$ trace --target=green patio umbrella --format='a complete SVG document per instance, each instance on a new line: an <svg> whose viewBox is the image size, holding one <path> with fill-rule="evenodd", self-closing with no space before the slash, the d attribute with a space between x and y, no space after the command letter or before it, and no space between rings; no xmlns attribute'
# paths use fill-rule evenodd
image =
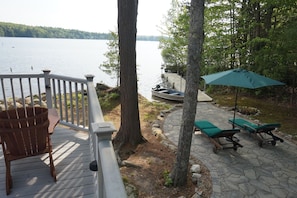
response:
<svg viewBox="0 0 297 198"><path fill-rule="evenodd" d="M243 88L255 89L268 86L283 85L285 84L283 83L264 76L257 74L253 72L238 68L239 69L233 69L208 75L201 76L205 81L206 84L213 85L218 85L231 86ZM237 107L237 103L238 89L236 91L235 103L234 114L233 119L235 119L235 112Z"/></svg>

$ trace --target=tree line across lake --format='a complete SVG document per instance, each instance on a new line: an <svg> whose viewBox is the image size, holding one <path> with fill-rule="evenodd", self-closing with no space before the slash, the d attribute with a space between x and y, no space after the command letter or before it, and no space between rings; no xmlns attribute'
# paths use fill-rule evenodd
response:
<svg viewBox="0 0 297 198"><path fill-rule="evenodd" d="M3 22L0 22L0 37L21 37L44 38L58 38L81 39L97 39L108 40L111 38L110 33L99 33L89 32L71 29L55 28L51 27L35 26L31 26L19 24ZM137 36L137 40L152 41L159 41L159 36Z"/></svg>

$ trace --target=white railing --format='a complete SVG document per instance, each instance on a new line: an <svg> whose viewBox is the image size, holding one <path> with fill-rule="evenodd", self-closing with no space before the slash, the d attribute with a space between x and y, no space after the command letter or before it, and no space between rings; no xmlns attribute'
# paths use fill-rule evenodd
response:
<svg viewBox="0 0 297 198"><path fill-rule="evenodd" d="M93 84L89 84L90 87L87 87L87 80L85 79L74 78L65 76L50 74L50 71L44 70L45 77L46 99L48 108L56 108L59 110L59 114L61 118L61 124L75 128L79 130L89 131L89 121L88 123L89 116L88 111L91 106L88 103L88 99L87 90L94 88ZM97 106L101 107L98 101ZM93 83L92 79L89 80Z"/></svg>
<svg viewBox="0 0 297 198"><path fill-rule="evenodd" d="M125 189L118 166L111 140L111 136L115 129L113 123L104 121L103 115L93 81L93 76L86 76L86 79L81 79L51 74L49 70L45 70L43 74L18 74L0 75L0 111L20 107L24 105L30 106L35 105L45 106L58 109L61 119L59 123L80 130L89 131L90 137L90 148L92 155L90 169L97 172L95 183L97 197L102 198L127 197Z"/></svg>

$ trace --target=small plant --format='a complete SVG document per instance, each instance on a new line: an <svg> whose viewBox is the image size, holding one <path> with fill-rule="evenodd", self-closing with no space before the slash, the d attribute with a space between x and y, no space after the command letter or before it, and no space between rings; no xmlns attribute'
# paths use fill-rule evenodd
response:
<svg viewBox="0 0 297 198"><path fill-rule="evenodd" d="M119 104L120 99L120 95L121 94L112 92L110 93L105 93L101 95L99 95L99 99L101 107L104 112L112 110L113 108Z"/></svg>
<svg viewBox="0 0 297 198"><path fill-rule="evenodd" d="M111 93L108 95L108 99L111 100L116 100L120 98L120 95L117 93Z"/></svg>
<svg viewBox="0 0 297 198"><path fill-rule="evenodd" d="M172 186L173 184L173 182L170 176L170 172L167 170L166 169L163 173L163 177L165 182L164 185L168 187Z"/></svg>
<svg viewBox="0 0 297 198"><path fill-rule="evenodd" d="M127 194L131 195L128 197L133 197L137 198L139 195L137 188L133 185L134 184L129 183L129 180L127 176L123 176L125 177L122 177L124 185L125 185L125 187Z"/></svg>
<svg viewBox="0 0 297 198"><path fill-rule="evenodd" d="M239 112L245 115L256 115L259 111L257 108L245 106L240 106L238 109Z"/></svg>
<svg viewBox="0 0 297 198"><path fill-rule="evenodd" d="M122 179L124 183L129 183L129 180L127 176L122 176Z"/></svg>
<svg viewBox="0 0 297 198"><path fill-rule="evenodd" d="M143 116L145 116L144 120L149 122L155 120L157 116L162 110L166 110L171 108L171 105L165 103L151 102L147 102L146 104L145 102L145 107L150 107L150 111L148 112Z"/></svg>

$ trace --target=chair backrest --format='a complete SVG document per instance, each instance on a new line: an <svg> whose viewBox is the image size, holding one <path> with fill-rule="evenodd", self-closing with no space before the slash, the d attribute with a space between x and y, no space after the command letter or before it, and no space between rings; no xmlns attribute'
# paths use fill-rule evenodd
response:
<svg viewBox="0 0 297 198"><path fill-rule="evenodd" d="M46 108L38 107L26 107L24 108L19 108L0 112L0 134L3 150L12 160L37 155L43 153L48 152L48 143L49 139L48 128L49 124L48 117L48 111Z"/></svg>

